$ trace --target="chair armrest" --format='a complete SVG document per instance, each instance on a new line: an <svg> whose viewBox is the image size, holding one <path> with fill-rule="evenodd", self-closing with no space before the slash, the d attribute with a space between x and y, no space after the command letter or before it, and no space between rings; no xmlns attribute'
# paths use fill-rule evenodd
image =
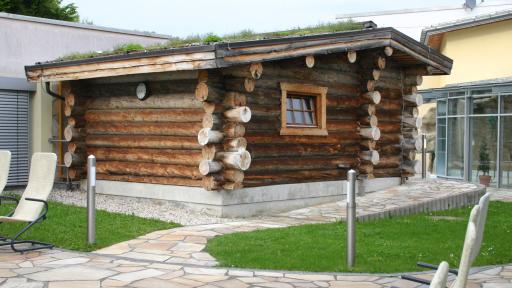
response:
<svg viewBox="0 0 512 288"><path fill-rule="evenodd" d="M435 265L423 262L417 262L417 266L424 267L422 268L427 268L431 269L436 270L438 269L438 265ZM455 275L458 275L458 269L448 269L448 272Z"/></svg>
<svg viewBox="0 0 512 288"><path fill-rule="evenodd" d="M42 215L39 217L45 218L48 211L48 205L47 201L41 199L33 198L24 198L25 200L30 201L39 202L44 204L44 211Z"/></svg>
<svg viewBox="0 0 512 288"><path fill-rule="evenodd" d="M420 278L412 276L406 275L401 275L400 278L406 280L410 281L427 285L430 285L430 281Z"/></svg>
<svg viewBox="0 0 512 288"><path fill-rule="evenodd" d="M19 201L16 197L12 196L10 196L0 195L0 203L1 205L1 200L5 199L6 200L11 200L17 203L16 204L20 203L19 202Z"/></svg>

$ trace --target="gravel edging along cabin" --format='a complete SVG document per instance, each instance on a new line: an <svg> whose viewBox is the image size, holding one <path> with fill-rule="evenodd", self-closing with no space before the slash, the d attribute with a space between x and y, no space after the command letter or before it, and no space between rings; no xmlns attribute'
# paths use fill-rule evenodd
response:
<svg viewBox="0 0 512 288"><path fill-rule="evenodd" d="M213 44L96 57L79 60L49 62L25 67L29 81L60 82L65 100L64 113L67 117L67 125L63 132L68 143L64 162L74 180L86 179L85 162L88 153L97 156L97 189L99 193L166 200L218 216L227 217L249 216L287 210L339 200L348 169L353 168L359 172L360 191L372 191L399 184L414 174L415 154L421 145L417 130L421 125L417 107L423 100L416 90L424 75L446 75L451 71L452 60L391 28L378 28L343 32Z"/></svg>

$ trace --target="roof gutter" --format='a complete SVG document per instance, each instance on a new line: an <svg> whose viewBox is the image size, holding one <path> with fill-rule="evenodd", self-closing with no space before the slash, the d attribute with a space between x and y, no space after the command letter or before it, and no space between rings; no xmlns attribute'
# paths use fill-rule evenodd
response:
<svg viewBox="0 0 512 288"><path fill-rule="evenodd" d="M45 92L51 96L55 98L60 100L65 101L65 98L63 96L56 93L52 91L51 90L50 86L50 82L45 82L44 88L45 86Z"/></svg>

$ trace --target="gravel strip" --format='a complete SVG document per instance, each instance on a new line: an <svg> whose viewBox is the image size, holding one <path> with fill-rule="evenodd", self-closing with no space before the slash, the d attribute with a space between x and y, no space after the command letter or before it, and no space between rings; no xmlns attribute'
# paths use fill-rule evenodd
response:
<svg viewBox="0 0 512 288"><path fill-rule="evenodd" d="M233 219L225 218L219 218L192 210L185 207L179 207L178 204L169 201L152 199L127 197L119 196L96 194L96 208L100 210L138 216L144 218L159 219L164 221L178 223L185 226L221 223L233 221ZM55 187L49 197L52 201L84 207L86 206L86 192L78 190L69 190L59 187ZM9 192L21 193L24 189L16 189Z"/></svg>

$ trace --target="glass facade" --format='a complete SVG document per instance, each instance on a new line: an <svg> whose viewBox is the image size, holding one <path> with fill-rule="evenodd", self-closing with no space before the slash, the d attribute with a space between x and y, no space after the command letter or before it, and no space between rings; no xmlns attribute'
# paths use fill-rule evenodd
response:
<svg viewBox="0 0 512 288"><path fill-rule="evenodd" d="M479 88L441 89L436 91L437 104L436 127L436 147L435 160L436 174L442 177L462 179L474 182L479 182L479 176L484 174L491 176L490 186L512 188L512 86L506 87L490 87Z"/></svg>

